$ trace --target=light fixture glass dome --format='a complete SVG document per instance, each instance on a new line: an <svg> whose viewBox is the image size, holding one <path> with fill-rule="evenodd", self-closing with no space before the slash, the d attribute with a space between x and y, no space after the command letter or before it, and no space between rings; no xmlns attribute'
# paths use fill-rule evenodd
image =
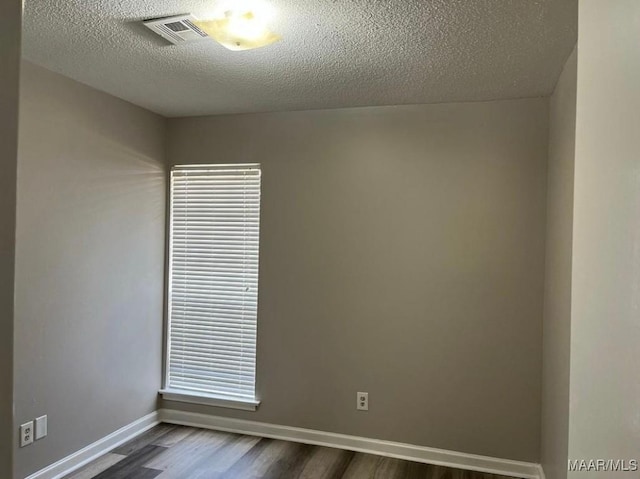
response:
<svg viewBox="0 0 640 479"><path fill-rule="evenodd" d="M197 26L213 38L219 43L230 50L249 50L269 45L281 39L281 37L270 30L266 24L273 15L272 10L265 4L261 2L242 2L236 1L232 3L227 2L219 4L217 14L213 19L196 22Z"/></svg>

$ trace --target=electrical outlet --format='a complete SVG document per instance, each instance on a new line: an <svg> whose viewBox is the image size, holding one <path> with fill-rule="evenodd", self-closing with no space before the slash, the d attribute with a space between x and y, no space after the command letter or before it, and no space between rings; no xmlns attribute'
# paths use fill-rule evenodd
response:
<svg viewBox="0 0 640 479"><path fill-rule="evenodd" d="M37 440L41 439L47 436L47 415L43 415L35 419L35 430L34 439Z"/></svg>
<svg viewBox="0 0 640 479"><path fill-rule="evenodd" d="M34 425L33 420L29 422L25 423L20 426L20 447L24 447L33 443L34 438L33 437L33 431Z"/></svg>
<svg viewBox="0 0 640 479"><path fill-rule="evenodd" d="M369 407L368 406L368 393L366 392L358 392L357 395L357 410L359 410L368 411Z"/></svg>

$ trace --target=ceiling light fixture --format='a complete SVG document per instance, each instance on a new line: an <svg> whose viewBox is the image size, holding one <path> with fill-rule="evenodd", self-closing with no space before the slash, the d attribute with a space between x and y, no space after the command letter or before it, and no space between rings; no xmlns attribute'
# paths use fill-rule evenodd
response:
<svg viewBox="0 0 640 479"><path fill-rule="evenodd" d="M268 4L255 0L235 0L222 2L217 5L215 16L209 20L195 21L196 25L219 43L228 49L236 51L254 49L269 45L281 39L281 37L270 30L267 25L269 21L273 16L273 10Z"/></svg>

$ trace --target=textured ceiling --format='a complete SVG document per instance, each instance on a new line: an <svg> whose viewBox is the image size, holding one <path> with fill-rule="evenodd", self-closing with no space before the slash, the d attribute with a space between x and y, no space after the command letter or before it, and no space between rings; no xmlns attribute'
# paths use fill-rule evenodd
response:
<svg viewBox="0 0 640 479"><path fill-rule="evenodd" d="M352 106L487 100L549 95L563 65L577 38L577 0L270 0L278 13L271 27L284 37L281 42L259 50L232 53L211 40L174 47L142 26L139 20L190 12L204 19L212 10L213 0L26 0L23 46L25 59L164 115L171 116L329 108Z"/></svg>

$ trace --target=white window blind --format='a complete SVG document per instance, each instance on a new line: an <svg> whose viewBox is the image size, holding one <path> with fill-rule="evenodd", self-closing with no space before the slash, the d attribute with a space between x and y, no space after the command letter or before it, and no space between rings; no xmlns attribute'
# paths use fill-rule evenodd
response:
<svg viewBox="0 0 640 479"><path fill-rule="evenodd" d="M167 379L167 389L237 401L255 401L255 381L258 280L260 196L261 170L258 164L235 165L199 165L174 167L171 174L171 184L169 321Z"/></svg>

